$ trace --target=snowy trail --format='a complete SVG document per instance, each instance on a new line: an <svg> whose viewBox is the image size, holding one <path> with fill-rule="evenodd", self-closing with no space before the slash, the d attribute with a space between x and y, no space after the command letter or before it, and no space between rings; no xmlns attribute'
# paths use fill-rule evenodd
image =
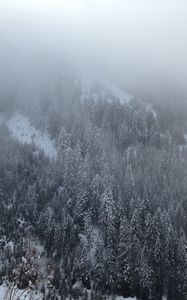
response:
<svg viewBox="0 0 187 300"><path fill-rule="evenodd" d="M50 139L50 136L45 131L44 133L37 129L32 126L28 118L23 115L19 113L14 113L12 117L6 123L9 129L10 133L14 138L18 139L21 143L25 143L29 144L34 143L37 147L39 149L43 150L46 156L47 156L51 159L55 159L57 155L57 152L54 141Z"/></svg>

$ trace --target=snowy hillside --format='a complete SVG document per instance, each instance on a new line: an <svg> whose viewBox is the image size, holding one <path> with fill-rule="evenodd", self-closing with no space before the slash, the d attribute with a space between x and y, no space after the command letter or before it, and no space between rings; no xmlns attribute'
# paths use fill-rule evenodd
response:
<svg viewBox="0 0 187 300"><path fill-rule="evenodd" d="M120 100L121 103L129 103L132 99L134 97L120 88L115 84L105 79L100 76L91 74L82 74L80 77L81 82L82 94L82 98L85 98L91 95L94 99L94 101L98 99L100 95L108 97L109 95L116 98Z"/></svg>
<svg viewBox="0 0 187 300"><path fill-rule="evenodd" d="M39 149L43 150L46 155L52 159L56 158L57 153L54 141L51 140L47 132L42 132L32 126L28 118L23 115L19 113L15 113L7 122L7 125L11 134L13 137L18 139L21 143L25 143L29 144L34 143L38 148Z"/></svg>
<svg viewBox="0 0 187 300"><path fill-rule="evenodd" d="M33 291L30 289L23 291L16 288L10 285L9 286L4 284L0 286L0 300L18 300L16 299L23 300L38 300L43 299L43 294L35 290ZM118 295L115 299L116 300L136 300L136 298L124 298L120 296L118 298ZM107 296L107 300L110 300L115 298L109 296L108 298ZM68 300L71 298L67 297L66 300ZM81 300L81 298L79 299Z"/></svg>
<svg viewBox="0 0 187 300"><path fill-rule="evenodd" d="M20 290L13 286L14 285L7 284L9 285L4 284L0 286L0 300L18 300L16 299L23 300L33 300L42 299L42 297L43 297L41 293L35 290L33 291L30 289L24 290Z"/></svg>

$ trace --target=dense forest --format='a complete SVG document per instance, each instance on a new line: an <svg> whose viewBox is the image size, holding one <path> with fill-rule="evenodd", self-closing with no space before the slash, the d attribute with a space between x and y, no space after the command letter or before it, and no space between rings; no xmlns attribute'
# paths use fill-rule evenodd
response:
<svg viewBox="0 0 187 300"><path fill-rule="evenodd" d="M88 93L83 93L80 81L71 76L60 80L44 88L36 89L26 97L27 91L20 98L20 93L1 90L0 99L1 114L8 120L16 110L28 117L33 126L42 131L46 130L56 145L57 156L51 159L33 143L24 144L13 138L5 121L0 126L0 284L8 280L22 290L35 285L41 292L44 299L106 299L107 295L116 295L146 300L162 300L163 296L170 300L187 300L187 150L185 137L187 104L181 102L177 109L171 105L162 102L152 103L134 97L129 101L122 101L115 95L109 92L103 93L102 86L96 83ZM43 249L40 257L36 256L38 244ZM44 263L43 274L39 274L38 267Z"/></svg>

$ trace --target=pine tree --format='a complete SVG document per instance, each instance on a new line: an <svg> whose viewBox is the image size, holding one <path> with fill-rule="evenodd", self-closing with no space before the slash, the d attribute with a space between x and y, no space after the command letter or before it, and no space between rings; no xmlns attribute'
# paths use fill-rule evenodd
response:
<svg viewBox="0 0 187 300"><path fill-rule="evenodd" d="M141 252L140 259L139 275L140 281L140 294L143 298L144 299L152 299L152 295L153 287L152 289L153 281L153 272L151 267L150 267L148 259L149 259L148 250L146 243Z"/></svg>
<svg viewBox="0 0 187 300"><path fill-rule="evenodd" d="M116 207L113 199L112 190L111 192L110 188L107 188L102 195L101 202L100 211L99 222L101 226L104 238L105 245L108 246L113 244L115 240L116 236L115 221Z"/></svg>
<svg viewBox="0 0 187 300"><path fill-rule="evenodd" d="M117 266L118 280L122 291L124 295L128 295L132 288L132 273L130 261L131 257L131 244L130 227L129 223L125 215L121 220L119 232L119 240L118 253Z"/></svg>
<svg viewBox="0 0 187 300"><path fill-rule="evenodd" d="M91 207L91 214L93 223L97 223L98 222L99 214L99 208L101 204L100 201L103 190L103 182L101 178L97 173L91 183L91 199L90 203Z"/></svg>
<svg viewBox="0 0 187 300"><path fill-rule="evenodd" d="M70 136L67 132L65 128L63 127L60 132L58 138L58 154L59 158L62 158L63 156L63 151L69 147L70 147Z"/></svg>
<svg viewBox="0 0 187 300"><path fill-rule="evenodd" d="M94 265L93 270L94 289L96 291L103 290L104 286L104 279L105 275L104 262L103 254L104 250L104 245L100 237L99 237L96 242L95 247Z"/></svg>

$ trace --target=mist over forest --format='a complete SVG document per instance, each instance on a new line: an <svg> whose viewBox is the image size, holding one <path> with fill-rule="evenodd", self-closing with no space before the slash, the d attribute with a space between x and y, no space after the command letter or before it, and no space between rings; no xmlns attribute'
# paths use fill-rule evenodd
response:
<svg viewBox="0 0 187 300"><path fill-rule="evenodd" d="M187 5L185 1L167 0L89 0L65 1L35 0L0 0L0 300L183 300L187 299L187 55Z"/></svg>

